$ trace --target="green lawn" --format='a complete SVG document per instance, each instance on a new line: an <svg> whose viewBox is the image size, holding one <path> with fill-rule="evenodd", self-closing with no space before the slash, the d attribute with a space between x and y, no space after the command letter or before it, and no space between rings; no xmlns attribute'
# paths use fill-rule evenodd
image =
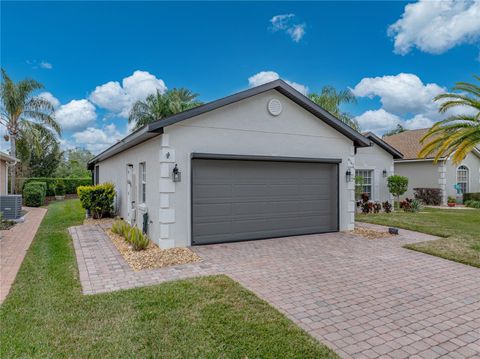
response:
<svg viewBox="0 0 480 359"><path fill-rule="evenodd" d="M401 211L397 211L389 214L384 213L376 214L357 214L356 221L365 222L398 227L435 235L444 238L438 240L406 245L405 247L411 249L448 259L478 267L480 267L480 210L476 209L454 210L426 208L419 213L409 213Z"/></svg>
<svg viewBox="0 0 480 359"><path fill-rule="evenodd" d="M278 358L282 357L313 358L337 358L334 353L316 341L276 310L226 276L213 276L167 283L161 285L93 296L82 296L72 243L66 229L70 226L80 224L83 218L83 213L77 200L50 203L49 210L25 259L9 296L0 309L0 358L34 357L43 358L67 357L76 358L122 358L145 357L178 358Z"/></svg>

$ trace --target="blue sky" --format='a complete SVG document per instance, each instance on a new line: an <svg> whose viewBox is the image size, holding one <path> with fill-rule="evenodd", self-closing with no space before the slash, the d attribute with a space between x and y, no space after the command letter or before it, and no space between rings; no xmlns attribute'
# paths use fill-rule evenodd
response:
<svg viewBox="0 0 480 359"><path fill-rule="evenodd" d="M79 146L98 152L128 133L126 116L132 103L156 89L186 87L200 94L201 101L210 101L281 76L305 92L317 92L325 85L332 85L339 89L351 88L358 97L358 104L344 107L360 122L363 130L372 130L380 134L399 123L411 128L426 127L441 118L431 98L452 87L456 81L470 81L473 73L479 73L480 2L416 2L312 2L175 3L153 2L33 2L1 2L1 66L16 80L31 76L45 85L46 96L57 106L57 118L64 127L62 142L63 148ZM3 141L1 148L9 146Z"/></svg>

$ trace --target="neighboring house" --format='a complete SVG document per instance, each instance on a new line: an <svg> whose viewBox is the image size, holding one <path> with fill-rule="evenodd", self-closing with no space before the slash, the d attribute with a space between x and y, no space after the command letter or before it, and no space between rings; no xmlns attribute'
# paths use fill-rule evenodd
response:
<svg viewBox="0 0 480 359"><path fill-rule="evenodd" d="M96 183L113 182L118 193L117 206L119 215L131 223L143 228L148 223L148 235L163 248L327 232L353 229L355 208L353 175L356 149L371 145L368 139L337 119L281 80L277 80L172 116L148 125L133 133L95 157L89 163Z"/></svg>
<svg viewBox="0 0 480 359"><path fill-rule="evenodd" d="M5 153L0 151L0 195L4 195L8 194L8 186L9 174L8 176L9 169L9 165L20 161L16 158L11 156Z"/></svg>
<svg viewBox="0 0 480 359"><path fill-rule="evenodd" d="M419 129L404 132L383 138L383 140L398 150L404 155L403 159L395 159L395 173L409 178L408 190L403 197L414 198L414 188L439 188L442 192L442 203L446 204L448 196L456 197L457 191L454 186L458 183L462 192L480 192L480 151L475 149L469 154L461 164L457 166L453 164L450 158L442 158L435 164L433 158L419 158L418 154L423 147L419 140L428 132L428 129Z"/></svg>
<svg viewBox="0 0 480 359"><path fill-rule="evenodd" d="M403 159L403 154L385 142L381 138L370 132L362 134L366 137L371 140L371 146L368 147L358 148L355 158L355 176L359 176L363 178L363 183L361 192L368 194L370 200L378 202L393 201L393 197L390 193L388 187L387 178L395 173L394 168L394 160Z"/></svg>

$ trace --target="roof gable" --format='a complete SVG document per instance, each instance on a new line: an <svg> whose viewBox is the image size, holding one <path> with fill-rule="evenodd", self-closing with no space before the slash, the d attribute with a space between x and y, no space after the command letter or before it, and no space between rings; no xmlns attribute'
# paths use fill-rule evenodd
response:
<svg viewBox="0 0 480 359"><path fill-rule="evenodd" d="M394 159L401 159L404 157L402 153L387 143L377 136L371 132L368 132L363 134L366 137L383 149L392 155Z"/></svg>

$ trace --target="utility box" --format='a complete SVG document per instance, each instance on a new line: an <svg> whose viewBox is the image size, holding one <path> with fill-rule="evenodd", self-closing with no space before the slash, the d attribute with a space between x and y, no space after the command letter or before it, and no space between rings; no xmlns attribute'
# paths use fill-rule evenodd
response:
<svg viewBox="0 0 480 359"><path fill-rule="evenodd" d="M9 220L15 220L21 217L22 203L22 195L0 195L0 210L3 214L3 218Z"/></svg>

